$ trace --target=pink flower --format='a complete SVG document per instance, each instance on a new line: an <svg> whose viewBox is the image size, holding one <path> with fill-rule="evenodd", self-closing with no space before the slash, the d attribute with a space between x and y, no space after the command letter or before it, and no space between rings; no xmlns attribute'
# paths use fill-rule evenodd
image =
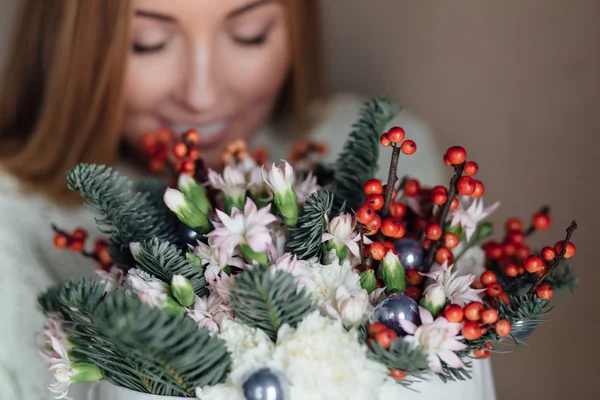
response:
<svg viewBox="0 0 600 400"><path fill-rule="evenodd" d="M241 269L247 268L242 259L233 254L227 254L214 244L214 238L209 238L208 245L201 242L198 242L197 246L193 249L193 254L201 258L202 264L205 268L205 278L208 280L212 280L227 266L231 265Z"/></svg>
<svg viewBox="0 0 600 400"><path fill-rule="evenodd" d="M360 251L357 242L360 240L361 236L355 229L356 223L353 217L349 214L343 213L335 217L327 223L327 232L323 233L322 237L322 241L327 243L328 250L335 249L338 257L342 260L346 257L346 248L356 257L360 257ZM366 236L363 241L367 244L372 243Z"/></svg>
<svg viewBox="0 0 600 400"><path fill-rule="evenodd" d="M45 328L42 333L41 336L43 342L39 347L38 352L42 358L46 366L49 367L52 365L51 359L56 358L60 358L60 354L55 349L52 340L55 339L61 344L61 348L65 348L67 352L73 346L69 343L67 334L63 331L62 321L59 315L54 314L50 314L48 318L45 322Z"/></svg>
<svg viewBox="0 0 600 400"><path fill-rule="evenodd" d="M109 292L111 290L116 286L122 285L124 278L124 273L120 268L113 266L110 271L106 271L102 269L97 269L96 274L101 278L100 282L105 285L105 292Z"/></svg>
<svg viewBox="0 0 600 400"><path fill-rule="evenodd" d="M48 389L52 392L58 394L57 399L68 398L68 389L71 383L71 380L75 373L71 367L71 363L67 351L58 339L54 337L50 337L52 349L57 355L57 357L50 359L50 364L49 369L53 374L54 382L48 385Z"/></svg>
<svg viewBox="0 0 600 400"><path fill-rule="evenodd" d="M231 293L231 288L235 278L223 272L207 280L211 292L215 293L225 301L229 300Z"/></svg>
<svg viewBox="0 0 600 400"><path fill-rule="evenodd" d="M206 328L212 332L219 332L221 321L225 318L233 318L233 313L225 304L223 299L215 292L214 292L209 295L201 298L196 296L196 298L193 310L188 309L187 312L188 316L197 323L200 328Z"/></svg>
<svg viewBox="0 0 600 400"><path fill-rule="evenodd" d="M477 225L491 214L499 207L500 203L497 202L488 207L484 208L482 198L474 199L468 208L465 208L468 198L463 197L461 200L460 207L451 214L451 226L459 225L465 230L467 242L469 241L477 229Z"/></svg>
<svg viewBox="0 0 600 400"><path fill-rule="evenodd" d="M400 320L401 327L409 334L403 338L406 342L410 343L416 347L420 347L422 351L428 355L429 365L432 370L438 373L442 372L442 361L454 368L459 368L463 366L462 359L454 352L463 350L468 346L458 341L463 338L457 335L462 330L463 323L450 323L444 317L440 317L434 320L430 312L419 306L419 311L422 324L418 327L412 322L405 320Z"/></svg>
<svg viewBox="0 0 600 400"><path fill-rule="evenodd" d="M215 229L207 235L214 239L214 245L218 247L227 254L232 254L239 244L247 244L255 252L259 253L266 252L272 244L273 240L268 225L278 220L274 215L270 213L270 206L259 209L251 199L247 198L243 212L234 207L230 216L219 210L216 211L220 221L214 223Z"/></svg>
<svg viewBox="0 0 600 400"><path fill-rule="evenodd" d="M295 193L296 191L298 205L304 205L307 198L313 193L319 190L320 186L317 183L317 178L310 171L306 178L302 181L298 183L295 183L294 188Z"/></svg>
<svg viewBox="0 0 600 400"><path fill-rule="evenodd" d="M278 258L275 262L271 268L273 272L280 270L285 271L289 273L294 276L294 281L297 285L306 286L312 285L313 281L307 276L308 263L305 261L297 259L296 256L289 253L285 253L285 254Z"/></svg>
<svg viewBox="0 0 600 400"><path fill-rule="evenodd" d="M427 286L422 295L426 296L431 292L441 287L449 301L462 307L471 302L482 302L482 300L478 295L486 289L477 290L470 288L477 276L471 274L461 275L457 272L453 272L451 265L449 268L446 262L437 269L429 273L420 275L426 276L435 280L435 282Z"/></svg>

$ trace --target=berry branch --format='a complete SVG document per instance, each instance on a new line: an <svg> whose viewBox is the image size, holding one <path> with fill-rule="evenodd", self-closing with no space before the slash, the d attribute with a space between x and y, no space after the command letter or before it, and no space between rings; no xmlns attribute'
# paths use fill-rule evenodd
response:
<svg viewBox="0 0 600 400"><path fill-rule="evenodd" d="M393 143L393 151L388 174L388 180L386 188L385 196L385 200L382 212L383 219L389 217L389 212L395 186L397 179L397 168L399 157L401 151L401 147Z"/></svg>
<svg viewBox="0 0 600 400"><path fill-rule="evenodd" d="M536 215L543 215L548 216L550 213L550 207L546 205L540 209ZM528 228L525 233L525 236L529 236L533 234L534 232L538 230L533 222L532 223Z"/></svg>
<svg viewBox="0 0 600 400"><path fill-rule="evenodd" d="M539 276L527 294L532 294L536 292L536 290L545 279L552 274L552 273L556 268L564 257L573 232L577 229L577 225L576 221L572 221L566 231L567 232L566 237L564 243L560 252L555 259L553 264L547 269L545 273Z"/></svg>
<svg viewBox="0 0 600 400"><path fill-rule="evenodd" d="M454 166L454 174L451 180L446 201L442 207L439 214L438 224L442 227L444 226L453 201L457 193L457 183L464 171L465 162ZM432 241L423 266L423 273L428 273L432 266L435 254L442 242L439 238L438 240Z"/></svg>

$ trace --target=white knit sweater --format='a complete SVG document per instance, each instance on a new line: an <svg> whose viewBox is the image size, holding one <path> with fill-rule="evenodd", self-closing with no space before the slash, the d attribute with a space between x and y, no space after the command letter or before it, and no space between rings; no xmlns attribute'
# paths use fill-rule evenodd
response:
<svg viewBox="0 0 600 400"><path fill-rule="evenodd" d="M36 352L35 335L42 328L44 319L37 305L37 295L43 290L54 284L93 273L93 264L77 255L57 250L53 248L51 223L68 230L83 227L94 236L97 232L91 214L83 210L67 211L36 195L30 195L20 192L18 182L5 175L0 177L0 303L2 307L0 314L0 400L31 400L52 399L51 393L46 389L50 377ZM442 173L440 153L436 150L427 126L403 110L391 125L403 126L407 133L407 137L416 141L418 150L413 157L400 157L400 173L407 172L428 184L436 184L446 180ZM477 362L472 381L444 384L436 378L429 382L418 385L419 395L407 391L401 395L403 399L488 399L495 399L489 362ZM329 144L331 157L335 157L341 149L351 126L358 118L363 101L355 96L336 96L325 112L326 117L310 136L317 140L323 140ZM273 159L285 158L291 143L288 136L272 132L267 129L256 136L255 143L269 147ZM86 399L82 385L71 385L70 394L75 400ZM390 152L381 151L381 176L385 178Z"/></svg>

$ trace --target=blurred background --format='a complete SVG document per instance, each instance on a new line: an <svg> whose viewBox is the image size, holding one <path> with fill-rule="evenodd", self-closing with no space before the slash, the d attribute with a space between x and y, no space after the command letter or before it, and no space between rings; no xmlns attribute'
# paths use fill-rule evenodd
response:
<svg viewBox="0 0 600 400"><path fill-rule="evenodd" d="M553 217L553 228L535 236L531 243L540 248L563 238L565 229L573 218L580 224L573 238L578 250L573 263L582 282L575 294L562 293L550 320L535 330L529 339L530 347L519 348L513 355L493 355L496 386L499 399L581 399L600 392L600 380L596 376L600 350L596 338L600 317L596 288L600 285L600 270L594 258L595 227L600 227L598 188L600 136L600 1L596 0L418 0L322 0L328 76L333 89L373 95L384 94L396 100L429 123L442 150L451 145L465 145L470 158L478 162L488 201L500 200L503 206L491 219L499 225L511 215L526 219L543 204L551 204ZM11 15L18 0L0 0L0 68L8 39Z"/></svg>

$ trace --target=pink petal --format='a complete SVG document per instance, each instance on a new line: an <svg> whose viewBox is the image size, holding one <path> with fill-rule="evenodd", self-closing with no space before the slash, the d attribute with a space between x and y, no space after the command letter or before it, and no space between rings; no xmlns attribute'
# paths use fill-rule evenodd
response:
<svg viewBox="0 0 600 400"><path fill-rule="evenodd" d="M345 241L344 242L352 254L357 257L360 257L360 251L359 247L357 243L349 239Z"/></svg>
<svg viewBox="0 0 600 400"><path fill-rule="evenodd" d="M443 371L441 361L438 357L434 356L431 356L429 360L429 365L433 371L437 373L441 373Z"/></svg>
<svg viewBox="0 0 600 400"><path fill-rule="evenodd" d="M463 324L461 323L448 323L448 332L450 336L456 336L462 330L463 326Z"/></svg>
<svg viewBox="0 0 600 400"><path fill-rule="evenodd" d="M452 368L459 368L463 366L463 364L460 358L453 352L449 350L448 350L438 353L439 357Z"/></svg>
<svg viewBox="0 0 600 400"><path fill-rule="evenodd" d="M463 350L467 348L467 345L464 343L460 342L456 340L451 340L446 342L448 344L447 347L449 350L458 351Z"/></svg>
<svg viewBox="0 0 600 400"><path fill-rule="evenodd" d="M422 325L426 324L430 324L434 322L433 316L431 314L428 310L424 308L419 306L419 312Z"/></svg>
<svg viewBox="0 0 600 400"><path fill-rule="evenodd" d="M334 236L329 233L323 233L322 236L322 242L325 242L334 239Z"/></svg>
<svg viewBox="0 0 600 400"><path fill-rule="evenodd" d="M52 336L50 337L53 349L57 354L59 354L62 359L68 359L68 355L65 348L59 340Z"/></svg>
<svg viewBox="0 0 600 400"><path fill-rule="evenodd" d="M404 331L412 335L413 334L414 334L417 328L417 326L413 323L409 321L405 320L401 320L399 321L400 325Z"/></svg>

